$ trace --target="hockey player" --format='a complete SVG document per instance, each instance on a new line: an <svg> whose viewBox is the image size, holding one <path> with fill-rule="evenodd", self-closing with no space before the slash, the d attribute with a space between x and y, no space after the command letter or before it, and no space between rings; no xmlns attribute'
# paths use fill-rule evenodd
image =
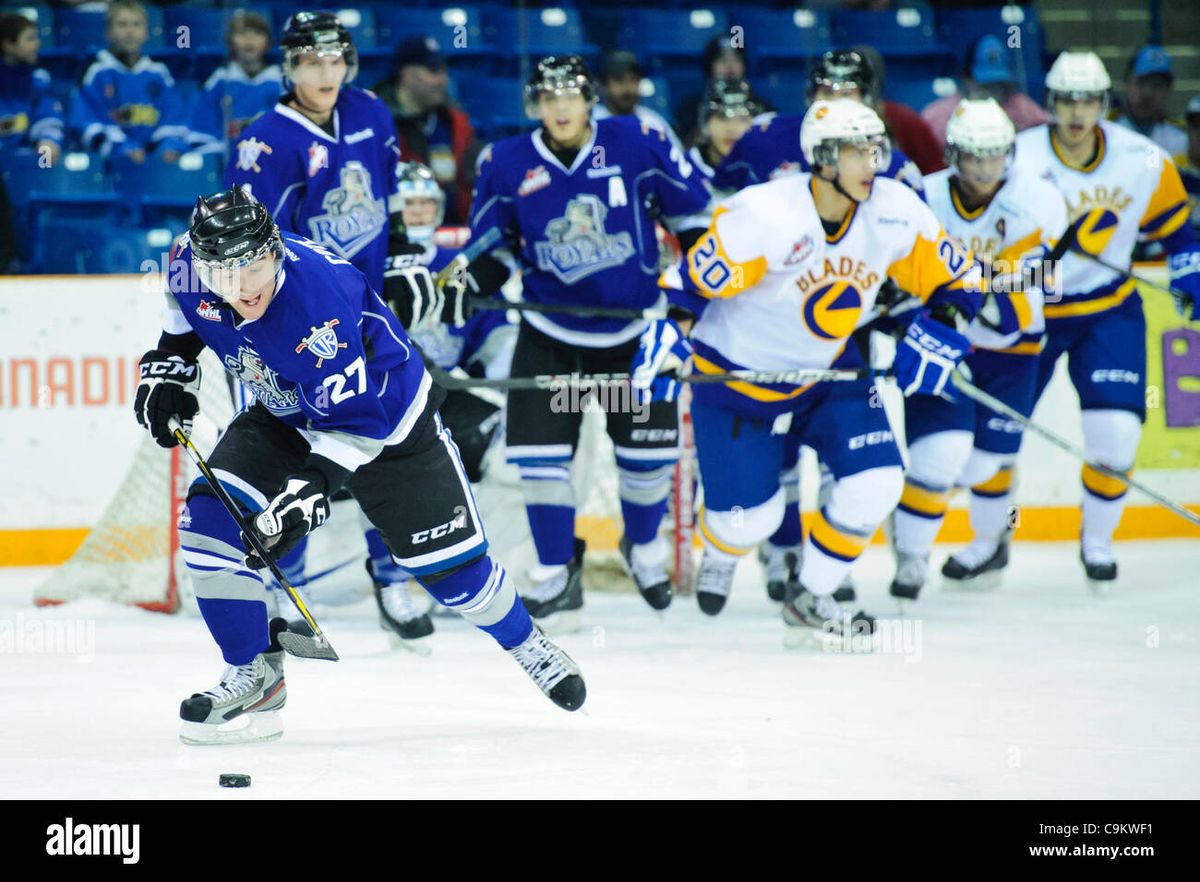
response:
<svg viewBox="0 0 1200 882"><path fill-rule="evenodd" d="M992 288L1016 288L1010 296L991 294L966 332L973 349L966 359L974 384L1027 416L1032 412L1038 361L1044 335L1041 286L1049 270L1040 263L1067 227L1066 207L1060 191L1042 178L1014 177L1010 172L1016 134L1010 118L994 99L961 101L948 122L946 160L950 167L925 177L925 198L946 231L961 240L983 264ZM1022 438L1022 426L960 395L953 401L929 395L905 398L905 430L909 456L904 489L894 516L892 536L898 567L889 592L898 598L915 599L926 579L930 551L955 487L971 487L970 515L976 541L948 561L943 571L952 577L990 560L989 566L1001 567L1006 559L1010 519L1004 493ZM995 332L999 309L1019 308L1022 333L1018 340Z"/></svg>
<svg viewBox="0 0 1200 882"><path fill-rule="evenodd" d="M805 117L800 115L768 113L754 120L754 125L736 143L715 170L712 183L717 192L733 191L780 176L809 170L799 147L801 123ZM858 52L851 50L831 50L823 55L811 71L806 96L808 101L844 99L855 100L873 108L878 100L878 85L874 71ZM920 193L922 186L920 170L899 150L892 146L888 165L879 171L879 176L898 179Z"/></svg>
<svg viewBox="0 0 1200 882"><path fill-rule="evenodd" d="M1093 52L1063 52L1046 75L1047 105L1055 121L1018 134L1014 173L1051 181L1065 197L1077 247L1123 269L1129 268L1134 245L1139 239L1160 242L1166 254L1171 285L1191 298L1179 306L1187 319L1200 319L1200 251L1187 222L1187 196L1174 162L1151 140L1105 120L1111 82L1103 63ZM1080 399L1085 449L1089 459L1126 473L1133 467L1145 413L1146 361L1145 319L1135 283L1122 272L1114 272L1075 252L1063 260L1061 300L1045 304L1047 343L1039 365L1036 397L1046 389L1060 355L1069 354L1069 375ZM1118 575L1111 542L1125 504L1127 484L1083 466L1081 560L1091 583L1111 582ZM961 575L969 576L994 563L981 547L962 563ZM998 481L992 489L998 494L1009 489Z"/></svg>
<svg viewBox="0 0 1200 882"><path fill-rule="evenodd" d="M711 373L737 369L781 370L862 366L861 355L847 340L869 313L886 276L921 298L924 306L897 350L894 374L905 394L941 394L968 344L955 326L973 316L979 303L977 265L955 240L947 236L920 197L894 180L877 178L877 169L888 165L888 145L882 121L868 106L848 100L814 102L801 129L802 149L812 174L790 175L743 191L720 205L707 232L690 248L683 262L661 279L676 303L698 314L691 338L695 371ZM790 583L782 614L789 628L872 631L875 619L857 608L841 609L831 594L901 495L901 459L884 409L876 404L870 380L803 385L701 384L693 388L692 415L705 502L698 519L706 550L695 582L700 609L713 616L725 606L738 560L776 529L785 511L779 468L788 447L812 446L835 476L829 500L816 516L805 543L797 581ZM669 317L645 335L635 363L635 382L644 386L671 363L686 360L690 348Z"/></svg>
<svg viewBox="0 0 1200 882"><path fill-rule="evenodd" d="M281 229L306 236L352 264L367 276L373 290L384 290L383 274L388 252L388 201L395 192L398 153L391 117L382 101L371 93L351 86L357 70L357 54L349 34L332 12L298 12L286 22L280 39L285 85L289 90L272 109L246 128L236 146L237 158L226 170L226 185L246 184L269 209ZM384 563L389 559L376 531L367 531L368 568L382 623L395 643L422 639L433 632L432 620L413 602L405 579L388 577L398 569ZM307 543L301 543L280 565L296 584L304 584ZM376 564L386 569L376 573Z"/></svg>
<svg viewBox="0 0 1200 882"><path fill-rule="evenodd" d="M446 372L459 368L471 376L494 378L507 377L517 330L503 310L480 310L470 315L461 326L439 322L413 323L411 289L415 281L432 294L435 284L432 277L457 257L459 249L440 246L434 237L444 218L446 197L429 167L408 161L397 166L398 185L388 210L399 223L393 223L384 294L385 300L394 301L398 316L427 362ZM501 401L483 397L465 389L450 389L438 412L457 445L467 478L473 485L483 479L485 455L502 430ZM380 584L385 607L396 592L407 592L408 574L394 563L378 530L371 528L366 534L370 554L369 571ZM428 623L428 617L421 617L420 624Z"/></svg>
<svg viewBox="0 0 1200 882"><path fill-rule="evenodd" d="M533 626L503 568L488 557L485 533L455 447L436 412L441 396L398 322L363 275L348 262L308 239L280 231L265 208L239 187L198 199L189 232L172 251L171 287L159 346L143 355L135 407L138 419L164 447L176 443L167 421L176 415L187 427L197 412L198 354L207 345L237 378L255 389L257 404L233 418L208 460L212 470L252 518L249 524L273 555L281 555L328 517L330 497L344 486L352 492L397 559L437 600L456 610L511 653L545 694L566 710L578 709L586 692L577 665ZM269 628L260 559L244 550L238 526L202 479L192 485L179 526L179 539L202 614L229 667L216 687L186 699L181 706L185 740L206 743L225 739L221 724L238 716L278 710L287 699L280 651Z"/></svg>
<svg viewBox="0 0 1200 882"><path fill-rule="evenodd" d="M739 140L750 128L753 120L762 113L761 103L754 95L747 81L743 79L720 79L709 82L700 105L699 136L698 142L688 151L688 158L711 180L715 169L730 152Z"/></svg>
<svg viewBox="0 0 1200 882"><path fill-rule="evenodd" d="M235 146L236 157L226 171L225 186L248 184L282 229L306 236L359 268L377 292L382 290L388 238L388 199L394 187L398 154L391 116L383 102L372 93L350 86L358 70L357 54L349 33L332 12L298 12L287 20L281 38L284 84L288 91L271 110L246 128Z"/></svg>
<svg viewBox="0 0 1200 882"><path fill-rule="evenodd" d="M661 216L687 244L703 229L709 194L702 177L662 134L627 116L591 121L596 89L582 61L577 55L542 58L526 87L526 111L543 125L531 134L504 139L483 151L472 212L472 238L498 228L521 265L524 299L538 304L612 307L643 310L657 303L658 255L654 219ZM555 391L511 391L506 422L507 458L519 468L537 559L524 600L533 616L558 630L575 626L582 606L582 541L574 536L575 505L569 475L583 414L554 407ZM642 405L625 391L607 397L607 428L615 447L624 530L619 546L642 596L655 609L664 609L672 600L665 566L669 549L657 533L666 510L672 467L678 456L678 424L674 400ZM619 319L560 314L524 313L511 366L514 375L625 372L647 322L644 318Z"/></svg>

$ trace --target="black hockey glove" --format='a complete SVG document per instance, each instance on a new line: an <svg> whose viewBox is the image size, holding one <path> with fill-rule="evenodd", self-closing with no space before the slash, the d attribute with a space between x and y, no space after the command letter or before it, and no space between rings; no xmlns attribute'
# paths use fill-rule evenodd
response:
<svg viewBox="0 0 1200 882"><path fill-rule="evenodd" d="M470 313L464 271L454 272L444 284L440 287L426 266L417 261L421 251L409 253L392 253L387 259L384 282L384 294L406 330L439 323L462 327Z"/></svg>
<svg viewBox="0 0 1200 882"><path fill-rule="evenodd" d="M326 482L317 475L302 472L287 478L282 489L261 513L257 515L249 525L254 534L273 555L277 561L291 550L310 532L324 523L331 511L324 488ZM255 570L266 568L267 564L254 552L248 539L243 535L242 540L248 550L246 565Z"/></svg>
<svg viewBox="0 0 1200 882"><path fill-rule="evenodd" d="M136 389L134 408L138 423L149 431L159 445L167 449L178 444L167 424L171 417L177 417L187 435L191 433L193 419L199 411L198 394L200 382L200 368L196 362L165 350L155 349L144 354L139 363L141 381Z"/></svg>

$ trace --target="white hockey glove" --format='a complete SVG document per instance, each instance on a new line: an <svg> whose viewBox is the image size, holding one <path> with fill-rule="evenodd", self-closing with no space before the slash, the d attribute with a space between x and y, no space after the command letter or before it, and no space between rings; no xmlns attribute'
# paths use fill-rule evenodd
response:
<svg viewBox="0 0 1200 882"><path fill-rule="evenodd" d="M656 400L671 401L677 396L680 385L676 375L680 373L693 352L693 348L675 320L668 318L652 320L641 336L632 366L632 388L641 403L646 404Z"/></svg>
<svg viewBox="0 0 1200 882"><path fill-rule="evenodd" d="M261 513L249 524L256 536L273 555L277 561L285 555L309 533L324 523L331 511L327 497L322 488L324 480L303 474L288 477L282 489ZM252 569L264 569L267 564L251 549L246 557L246 565ZM244 536L243 541L248 549L253 548Z"/></svg>
<svg viewBox="0 0 1200 882"><path fill-rule="evenodd" d="M140 380L135 396L134 408L137 422L148 431L162 448L172 448L178 443L167 424L173 416L178 418L185 433L190 435L194 418L199 410L198 395L200 383L200 369L197 363L165 350L154 349L144 354L139 362Z"/></svg>

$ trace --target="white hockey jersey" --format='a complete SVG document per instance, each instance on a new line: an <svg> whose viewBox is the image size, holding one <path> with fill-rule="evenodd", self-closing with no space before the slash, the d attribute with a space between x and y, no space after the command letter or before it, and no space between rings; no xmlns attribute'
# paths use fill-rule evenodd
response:
<svg viewBox="0 0 1200 882"><path fill-rule="evenodd" d="M692 332L695 370L712 373L739 368L782 370L862 364L858 352L846 346L852 331L871 320L877 293L886 276L926 303L951 302L971 317L979 306L981 277L977 263L957 241L946 234L927 205L906 184L876 177L870 197L855 207L834 235L827 235L817 212L810 174L800 174L749 187L719 205L708 231L691 247L683 262L666 273L659 284L708 301ZM727 387L759 403L785 404L808 388L730 383Z"/></svg>
<svg viewBox="0 0 1200 882"><path fill-rule="evenodd" d="M1080 235L1080 243L1109 264L1128 270L1134 245L1140 239L1163 239L1178 230L1187 220L1187 195L1176 166L1161 148L1144 136L1107 121L1099 122L1099 147L1093 162L1081 169L1072 168L1062 160L1050 125L1038 126L1018 134L1013 174L1044 179L1055 185L1065 198L1070 222L1096 209L1098 218L1090 221ZM1088 315L1116 307L1136 292L1134 283L1084 257L1070 253L1064 258L1060 302L1048 298L1043 312L1048 320Z"/></svg>
<svg viewBox="0 0 1200 882"><path fill-rule="evenodd" d="M989 277L1021 272L1022 264L1037 261L1057 242L1067 225L1066 205L1062 194L1050 183L1039 178L1010 175L988 203L973 210L966 210L953 183L954 169L945 169L924 177L926 201L947 233L956 237L985 267L991 265ZM1024 300L1029 306L1028 318L1023 324L1021 337L1015 344L982 324L978 317L968 327L966 335L974 346L1019 354L1036 354L1040 352L1044 323L1042 312L1042 292L1038 287L1028 287ZM1030 278L1036 281L1040 275L1031 271Z"/></svg>

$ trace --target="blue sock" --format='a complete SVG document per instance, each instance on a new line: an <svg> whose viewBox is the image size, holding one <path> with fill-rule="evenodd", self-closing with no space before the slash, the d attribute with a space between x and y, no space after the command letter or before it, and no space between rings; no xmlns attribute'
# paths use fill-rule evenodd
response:
<svg viewBox="0 0 1200 882"><path fill-rule="evenodd" d="M519 645L527 639L532 631L532 622L516 591L512 580L501 565L485 555L443 578L430 581L428 577L417 576L418 580L432 596L445 606L460 613L465 619L493 637L503 648L509 649Z"/></svg>

